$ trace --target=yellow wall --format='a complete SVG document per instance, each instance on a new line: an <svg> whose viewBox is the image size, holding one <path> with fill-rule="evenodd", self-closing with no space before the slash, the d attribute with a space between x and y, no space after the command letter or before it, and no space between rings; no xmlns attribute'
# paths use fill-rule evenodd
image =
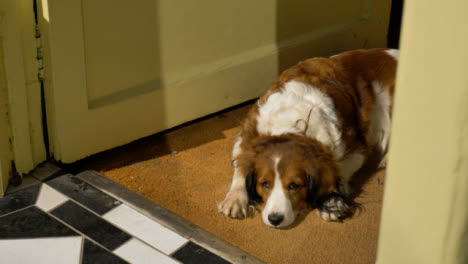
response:
<svg viewBox="0 0 468 264"><path fill-rule="evenodd" d="M398 72L394 110L393 129L386 183L377 264L412 263L467 263L468 187L468 17L466 13L468 9L468 2L464 0L454 1L425 0L427 1L406 1L403 21L400 62Z"/></svg>

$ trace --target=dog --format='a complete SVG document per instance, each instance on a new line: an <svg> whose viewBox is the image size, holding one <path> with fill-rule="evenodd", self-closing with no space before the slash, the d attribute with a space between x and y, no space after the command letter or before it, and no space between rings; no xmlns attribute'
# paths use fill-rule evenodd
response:
<svg viewBox="0 0 468 264"><path fill-rule="evenodd" d="M253 205L260 209L263 222L270 227L283 228L291 225L299 212L310 207L318 209L319 216L326 221L340 221L353 214L355 207L352 198L353 191L350 183L354 174L360 169L369 157L371 150L376 150L384 157L387 152L391 129L391 116L396 70L399 54L398 50L381 48L349 51L328 58L320 57L308 59L282 72L270 87L264 92L250 110L234 143L232 154L234 173L230 188L223 201L218 204L218 209L222 214L234 218L245 218L248 214L248 206Z"/></svg>

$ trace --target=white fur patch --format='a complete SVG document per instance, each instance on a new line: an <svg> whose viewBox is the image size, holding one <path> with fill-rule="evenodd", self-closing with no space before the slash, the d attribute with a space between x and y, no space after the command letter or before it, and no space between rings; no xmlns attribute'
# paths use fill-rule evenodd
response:
<svg viewBox="0 0 468 264"><path fill-rule="evenodd" d="M384 51L386 52L386 53L391 56L397 61L399 60L399 50L395 49L389 49Z"/></svg>
<svg viewBox="0 0 468 264"><path fill-rule="evenodd" d="M298 81L290 81L285 83L282 91L271 94L264 104L259 106L259 114L257 118L257 131L262 134L279 135L287 133L303 133L310 110L312 109L309 119L308 128L306 132L307 136L313 138L330 147L335 154L337 159L342 157L344 148L341 139L341 133L337 126L338 121L332 99L315 87Z"/></svg>
<svg viewBox="0 0 468 264"><path fill-rule="evenodd" d="M242 176L237 168L235 169L230 189L225 198L222 202L218 204L218 211L222 213L227 216L235 218L242 218L247 217L248 197L245 185L245 180L244 176Z"/></svg>
<svg viewBox="0 0 468 264"><path fill-rule="evenodd" d="M293 210L291 202L287 196L283 187L283 186L278 169L278 165L280 161L280 157L275 157L274 160L275 174L275 178L272 190L270 196L269 196L264 209L262 213L262 218L265 224L272 227L277 227L279 228L287 226L293 223L295 218L295 213ZM283 221L279 225L275 226L269 222L268 217L271 214L278 214L284 217Z"/></svg>
<svg viewBox="0 0 468 264"><path fill-rule="evenodd" d="M241 152L241 150L240 146L242 142L242 140L241 136L238 136L234 144L232 152L232 158L234 161Z"/></svg>
<svg viewBox="0 0 468 264"><path fill-rule="evenodd" d="M368 139L371 144L377 146L378 150L384 153L386 152L389 140L391 129L391 124L390 111L391 101L390 96L387 91L383 88L379 82L375 81L372 84L376 100L375 103L367 136Z"/></svg>
<svg viewBox="0 0 468 264"><path fill-rule="evenodd" d="M237 189L244 189L245 187L245 178L241 176L238 168L234 168L234 172L231 185L230 190Z"/></svg>
<svg viewBox="0 0 468 264"><path fill-rule="evenodd" d="M222 202L218 204L218 210L225 215L235 218L243 218L247 216L248 198L245 183L245 175L242 175L239 170L236 158L241 154L241 150L240 146L242 141L242 139L239 135L234 145L232 153L234 172L231 185L229 190L225 198Z"/></svg>

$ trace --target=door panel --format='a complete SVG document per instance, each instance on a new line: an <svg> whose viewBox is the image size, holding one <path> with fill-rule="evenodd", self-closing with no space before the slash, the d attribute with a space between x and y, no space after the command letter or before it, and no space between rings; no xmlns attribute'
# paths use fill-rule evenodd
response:
<svg viewBox="0 0 468 264"><path fill-rule="evenodd" d="M55 158L64 162L72 162L91 154L127 143L134 140L254 98L272 82L281 69L307 57L318 55L330 55L342 50L364 47L384 46L388 22L390 1L355 0L312 1L222 1L216 0L194 1L142 0L130 2L121 0L42 0L40 22L46 49L46 100L52 151Z"/></svg>
<svg viewBox="0 0 468 264"><path fill-rule="evenodd" d="M97 101L123 91L160 78L158 37L159 33L158 20L159 16L155 0L138 1L138 5L129 4L128 1L106 1L84 0L82 5L84 46L86 83L88 101L91 106ZM112 12L106 12L106 19L103 19L103 12L108 6L112 6ZM127 21L131 19L131 24Z"/></svg>

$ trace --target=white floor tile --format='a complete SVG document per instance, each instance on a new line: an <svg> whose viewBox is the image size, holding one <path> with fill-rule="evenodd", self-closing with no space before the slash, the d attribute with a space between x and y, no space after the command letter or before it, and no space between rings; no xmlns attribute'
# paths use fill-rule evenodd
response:
<svg viewBox="0 0 468 264"><path fill-rule="evenodd" d="M113 253L133 264L149 264L153 263L168 264L175 264L180 262L174 260L151 247L136 239L132 237L132 239L115 250Z"/></svg>
<svg viewBox="0 0 468 264"><path fill-rule="evenodd" d="M104 215L103 217L112 223L118 226L129 233L168 255L179 248L187 242L187 239L172 231L164 227L158 223L134 210L126 205L122 204Z"/></svg>
<svg viewBox="0 0 468 264"><path fill-rule="evenodd" d="M71 264L80 262L81 247L82 243L82 238L78 236L73 237L51 238L21 239L12 239L0 240L0 254L2 263L18 263L27 264L31 263L38 264L63 263L69 263Z"/></svg>
<svg viewBox="0 0 468 264"><path fill-rule="evenodd" d="M63 203L69 199L64 195L54 189L46 184L42 184L36 203L36 206L40 208L45 211L48 211Z"/></svg>

